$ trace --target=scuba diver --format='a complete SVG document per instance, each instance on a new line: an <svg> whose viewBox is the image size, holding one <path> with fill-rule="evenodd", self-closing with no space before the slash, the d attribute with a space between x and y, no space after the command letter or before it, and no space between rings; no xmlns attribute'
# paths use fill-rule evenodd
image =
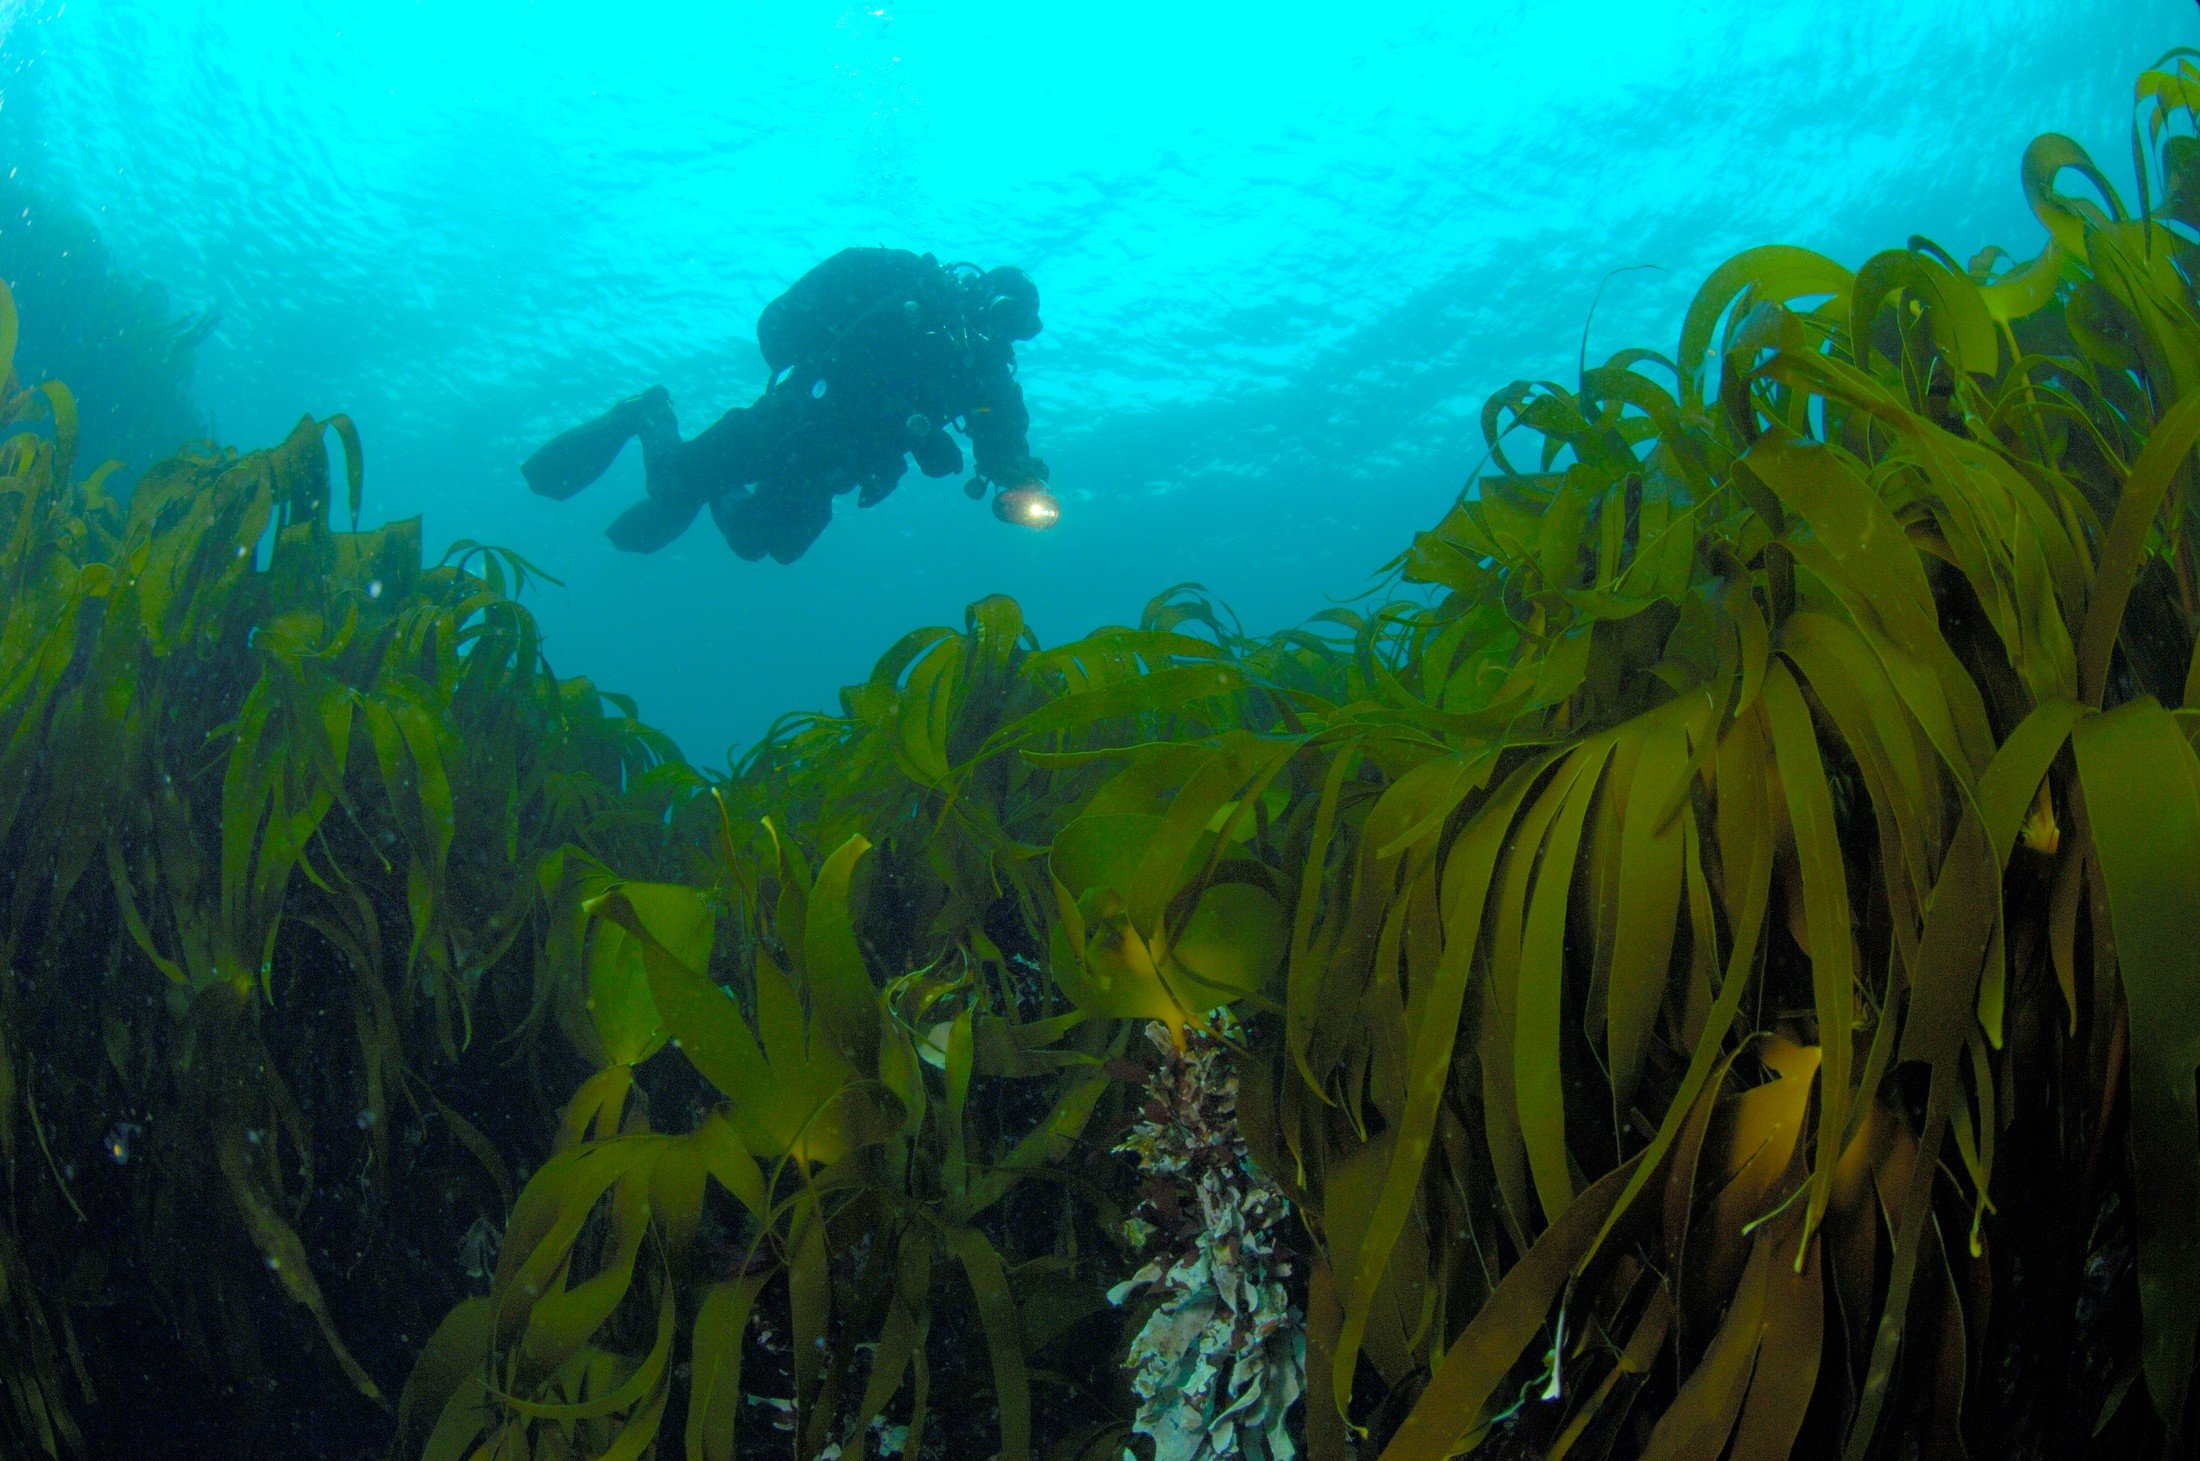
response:
<svg viewBox="0 0 2200 1461"><path fill-rule="evenodd" d="M1059 515L1059 503L1046 490L1047 466L1028 453L1028 415L1015 374L1014 343L1033 338L1041 329L1036 288L1020 269L949 265L903 250L851 247L818 264L761 312L756 334L772 378L753 405L733 409L692 440L681 439L668 393L658 386L553 439L525 461L521 471L534 493L563 501L601 477L629 439L640 438L648 495L613 521L607 534L620 550L653 553L679 537L706 505L732 550L743 559L793 563L830 521L833 496L855 490L866 508L894 491L912 456L926 477L947 477L963 470L963 453L945 429L955 423L971 442L976 471L964 490L974 499L996 484L995 516L1026 526L1048 528Z"/></svg>

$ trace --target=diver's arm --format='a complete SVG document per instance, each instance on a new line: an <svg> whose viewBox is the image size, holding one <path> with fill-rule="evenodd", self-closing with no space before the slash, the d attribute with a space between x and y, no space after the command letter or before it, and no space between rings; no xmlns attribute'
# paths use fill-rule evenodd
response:
<svg viewBox="0 0 2200 1461"><path fill-rule="evenodd" d="M1030 455L1027 437L1030 420L1021 389L1004 360L999 367L981 374L976 402L964 415L964 430L971 440L977 473L981 477L1010 487L1047 476L1046 464Z"/></svg>

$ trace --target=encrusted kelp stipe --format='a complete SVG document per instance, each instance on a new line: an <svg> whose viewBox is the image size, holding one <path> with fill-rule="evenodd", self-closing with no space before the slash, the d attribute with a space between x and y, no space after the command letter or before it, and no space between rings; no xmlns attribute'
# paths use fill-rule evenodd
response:
<svg viewBox="0 0 2200 1461"><path fill-rule="evenodd" d="M902 639L833 714L790 717L728 777L701 776L614 700L544 668L514 558L470 545L423 569L414 526L334 530L330 428L356 504L359 450L343 422L309 422L273 452L185 456L149 471L126 506L72 471L68 393L9 382L0 470L0 935L0 1451L116 1455L147 1415L271 1455L337 1423L430 1461L587 1457L1563 1457L2185 1454L2200 1315L2200 906L2199 67L2179 53L2139 80L2139 196L2125 201L2067 138L2030 146L2022 188L2049 241L2025 261L1915 241L1849 268L1795 247L1749 250L1703 285L1671 357L1643 349L1497 395L1483 413L1493 470L1399 559L1396 597L1252 637L1190 585L1161 594L1137 624L1042 648L1006 598Z"/></svg>
<svg viewBox="0 0 2200 1461"><path fill-rule="evenodd" d="M1151 1439L1155 1461L1202 1461L1241 1456L1257 1461L1287 1461L1298 1454L1286 1423L1304 1388L1304 1320L1289 1296L1290 1209L1280 1191L1251 1161L1237 1124L1236 1083L1226 1046L1209 1034L1194 1034L1181 1052L1162 1024L1147 1026L1161 1062L1135 1126L1115 1150L1133 1157L1144 1180L1141 1201L1124 1228L1132 1248L1150 1255L1134 1275L1108 1292L1111 1304L1147 1302L1150 1313L1131 1341L1128 1359L1139 1406L1132 1430Z"/></svg>

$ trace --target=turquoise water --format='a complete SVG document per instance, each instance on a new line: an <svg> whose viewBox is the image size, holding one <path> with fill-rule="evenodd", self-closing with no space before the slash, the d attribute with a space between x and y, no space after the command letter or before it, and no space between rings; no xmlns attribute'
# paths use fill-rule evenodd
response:
<svg viewBox="0 0 2200 1461"><path fill-rule="evenodd" d="M994 591L1016 595L1047 639L1126 619L1170 583L1201 580L1259 629L1297 620L1348 594L1446 506L1481 456L1480 402L1512 378L1568 376L1600 277L1632 264L1606 286L1589 348L1672 347L1684 305L1709 269L1747 245L1790 241L1852 263L1922 232L1962 256L1989 242L2029 255L2041 237L2016 188L2018 155L2037 132L2069 132L2127 184L2130 81L2168 46L2200 42L2200 16L2186 0L2035 0L2031 3L1464 3L1367 6L935 3L595 6L417 0L345 5L236 0L0 0L0 163L93 216L119 264L165 283L179 310L220 309L196 369L200 401L222 439L249 446L280 438L302 413L351 412L366 438L366 520L424 513L431 545L466 536L509 545L565 581L534 598L557 667L630 692L700 760L749 742L782 709L827 706L898 634ZM1067 514L1047 536L1002 526L948 483L911 477L880 507L853 507L792 567L737 562L707 523L652 558L616 554L600 530L641 489L638 459L564 505L527 495L516 465L542 438L654 382L669 387L691 434L762 386L755 313L807 266L847 244L886 244L1028 269L1041 288L1047 331L1020 351L1035 450L1051 462Z"/></svg>

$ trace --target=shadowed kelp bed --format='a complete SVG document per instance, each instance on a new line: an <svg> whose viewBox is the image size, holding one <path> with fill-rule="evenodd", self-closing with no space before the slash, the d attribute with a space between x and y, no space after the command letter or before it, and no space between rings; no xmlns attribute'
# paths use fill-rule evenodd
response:
<svg viewBox="0 0 2200 1461"><path fill-rule="evenodd" d="M2131 208L2067 139L2034 142L2022 181L2050 241L2037 259L1955 258L1923 239L1849 269L1792 247L1739 255L1696 296L1674 357L1623 351L1572 384L1520 383L1485 408L1493 471L1399 559L1400 597L1253 639L1190 587L1156 598L1141 624L1042 649L1004 598L901 640L835 715L791 718L724 779L689 769L619 701L544 668L514 558L467 543L423 570L415 525L334 531L328 428L356 503L360 452L341 417L254 455L183 457L150 470L125 506L74 474L67 392L13 387L0 479L0 806L6 957L0 992L0 1449L101 1455L184 1434L266 1453L476 1457L890 1455L1347 1457L2184 1454L2199 1302L2200 766L2199 329L2200 69L2180 53L2140 79L2141 196Z"/></svg>

